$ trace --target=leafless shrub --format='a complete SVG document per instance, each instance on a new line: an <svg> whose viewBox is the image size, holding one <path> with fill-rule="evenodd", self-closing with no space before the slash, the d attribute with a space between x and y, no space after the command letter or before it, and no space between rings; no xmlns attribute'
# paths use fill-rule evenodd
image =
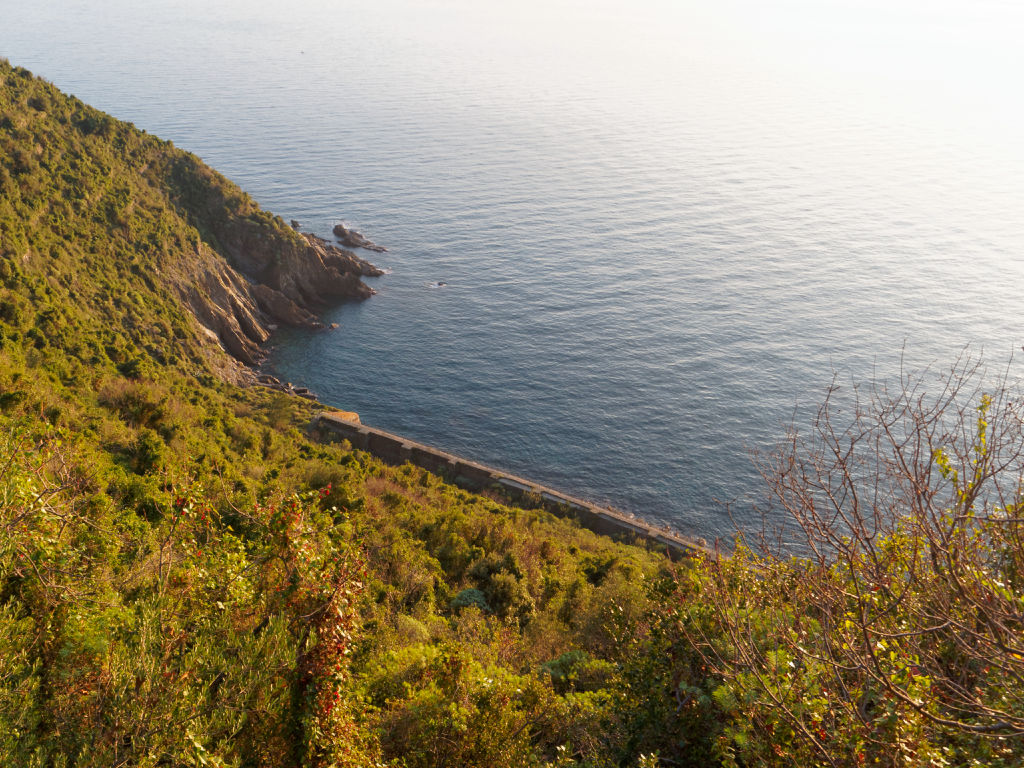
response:
<svg viewBox="0 0 1024 768"><path fill-rule="evenodd" d="M775 452L757 461L774 505L797 523L803 555L788 558L777 547L740 550L707 560L707 594L715 619L712 626L695 624L689 632L711 666L736 693L791 725L794 735L828 764L841 764L872 746L879 750L901 748L920 755L957 736L1003 742L1024 734L1024 404L1005 373L993 382L978 361L965 356L945 376L901 374L895 386L878 384L856 393L850 417L830 394L806 435L793 428Z"/></svg>

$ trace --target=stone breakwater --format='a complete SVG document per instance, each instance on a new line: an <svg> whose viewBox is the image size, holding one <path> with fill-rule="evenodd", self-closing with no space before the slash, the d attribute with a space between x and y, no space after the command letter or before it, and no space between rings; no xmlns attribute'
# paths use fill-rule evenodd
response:
<svg viewBox="0 0 1024 768"><path fill-rule="evenodd" d="M581 525L597 533L625 540L639 539L652 548L664 550L673 559L709 551L704 542L688 539L669 530L653 526L622 512L592 504L508 473L446 453L435 448L417 443L397 435L370 427L336 414L328 412L317 417L313 427L324 436L347 439L354 448L368 452L387 462L399 464L409 462L442 476L457 485L471 491L497 490L512 500L533 507L539 506L556 515L575 518Z"/></svg>

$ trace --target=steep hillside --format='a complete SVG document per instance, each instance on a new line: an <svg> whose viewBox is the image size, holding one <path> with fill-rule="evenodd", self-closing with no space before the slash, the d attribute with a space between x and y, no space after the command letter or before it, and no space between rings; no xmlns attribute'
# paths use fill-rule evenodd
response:
<svg viewBox="0 0 1024 768"><path fill-rule="evenodd" d="M370 295L359 277L375 273L367 263L287 227L197 158L82 104L19 68L0 63L0 761L5 765L500 766L634 763L651 738L619 669L647 640L652 591L669 589L663 558L597 536L542 512L517 510L462 491L417 468L387 466L345 444L319 444L306 435L314 405L278 392L238 385L272 322L315 325L315 312L329 301Z"/></svg>
<svg viewBox="0 0 1024 768"><path fill-rule="evenodd" d="M204 335L216 340L236 358L250 365L260 357L258 345L267 339L269 323L317 326L316 312L333 300L368 297L372 292L359 278L380 273L371 265L310 235L301 235L256 205L249 196L193 156L68 97L26 71L0 63L0 251L6 287L3 318L15 333L35 333L34 344L79 343L76 337L83 326L104 327L113 318L125 318L134 341L132 347L118 350L109 330L97 350L69 349L73 355L92 364L106 357L119 366L140 358L140 348L153 357L174 357L221 367L223 362L205 352ZM198 334L177 309L187 306L207 334ZM31 306L22 305L17 296L28 293Z"/></svg>
<svg viewBox="0 0 1024 768"><path fill-rule="evenodd" d="M7 766L254 766L456 768L654 768L658 766L1019 766L1024 763L1024 492L1024 417L1019 393L996 388L966 360L944 380L905 378L903 390L879 387L855 409L853 427L826 405L810 431L796 434L761 465L771 492L803 529L810 558L747 548L675 564L641 547L611 541L541 511L509 507L500 497L469 494L412 465L388 466L345 443L321 443L310 431L313 403L245 383L271 321L313 326L325 302L367 296L367 263L289 228L196 158L84 105L24 71L0 62L0 764Z"/></svg>

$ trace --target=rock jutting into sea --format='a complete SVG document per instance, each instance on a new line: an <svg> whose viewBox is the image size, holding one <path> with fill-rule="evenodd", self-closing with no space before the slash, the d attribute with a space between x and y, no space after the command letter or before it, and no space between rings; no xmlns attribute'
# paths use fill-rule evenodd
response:
<svg viewBox="0 0 1024 768"><path fill-rule="evenodd" d="M334 226L332 231L342 244L348 247L352 248L356 247L375 252L387 252L385 247L377 245L356 231L345 227L344 225L339 223Z"/></svg>
<svg viewBox="0 0 1024 768"><path fill-rule="evenodd" d="M227 262L218 259L205 243L199 244L199 268L183 277L179 289L198 320L235 358L248 365L256 365L265 355L259 346L269 339L270 332L277 324L314 329L326 328L317 314L335 302L346 299L365 299L375 292L360 279L382 275L383 271L349 251L341 249L312 234L295 232L293 237L267 236L267 231L245 220L221 221L215 235Z"/></svg>

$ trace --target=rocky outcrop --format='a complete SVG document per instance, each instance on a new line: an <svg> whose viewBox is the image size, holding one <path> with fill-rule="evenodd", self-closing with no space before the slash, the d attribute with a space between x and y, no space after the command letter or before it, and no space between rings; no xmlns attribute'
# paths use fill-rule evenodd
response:
<svg viewBox="0 0 1024 768"><path fill-rule="evenodd" d="M269 254L269 245L247 246L235 253L236 270L204 244L200 244L193 270L179 275L174 280L183 299L201 325L234 357L249 366L257 365L265 356L260 346L269 338L271 330L279 324L316 329L325 328L317 313L338 300L366 298L374 293L360 278L382 274L380 270L351 253L337 248L310 234L298 234L295 241L289 241L274 255Z"/></svg>
<svg viewBox="0 0 1024 768"><path fill-rule="evenodd" d="M317 316L300 306L279 291L262 284L251 285L251 293L259 308L270 318L286 325L297 326L311 326L317 322Z"/></svg>
<svg viewBox="0 0 1024 768"><path fill-rule="evenodd" d="M200 324L233 356L247 365L256 365L264 356L259 346L269 338L269 332L265 325L259 309L252 299L249 285L240 275L225 264L205 254L203 261L206 268L188 278L176 280L180 293Z"/></svg>
<svg viewBox="0 0 1024 768"><path fill-rule="evenodd" d="M311 234L300 234L304 246L293 252L287 250L277 259L266 265L254 275L263 284L275 289L299 305L315 311L343 298L368 298L373 292L360 278L366 276L379 276L382 271L348 251L340 249Z"/></svg>
<svg viewBox="0 0 1024 768"><path fill-rule="evenodd" d="M234 356L250 366L262 357L259 347L268 337L272 325L280 324L321 329L325 327L318 314L332 304L348 299L365 299L374 293L360 278L380 275L384 272L347 250L341 249L312 234L301 233L281 219L261 210L249 196L190 154L179 153L167 164L152 168L150 172L161 177L160 182L173 192L170 201L200 235L196 247L198 259L172 278L198 320Z"/></svg>
<svg viewBox="0 0 1024 768"><path fill-rule="evenodd" d="M270 389L299 397L313 401L317 401L317 396L307 388L299 386L295 386L289 382L283 382L279 379L271 375L264 373L260 373L255 376L254 381L258 385ZM356 414L356 422L359 418Z"/></svg>
<svg viewBox="0 0 1024 768"><path fill-rule="evenodd" d="M386 248L375 244L359 233L354 230L347 228L342 224L338 222L333 228L333 233L339 240L344 245L350 248L362 248L366 250L377 252L386 252Z"/></svg>

